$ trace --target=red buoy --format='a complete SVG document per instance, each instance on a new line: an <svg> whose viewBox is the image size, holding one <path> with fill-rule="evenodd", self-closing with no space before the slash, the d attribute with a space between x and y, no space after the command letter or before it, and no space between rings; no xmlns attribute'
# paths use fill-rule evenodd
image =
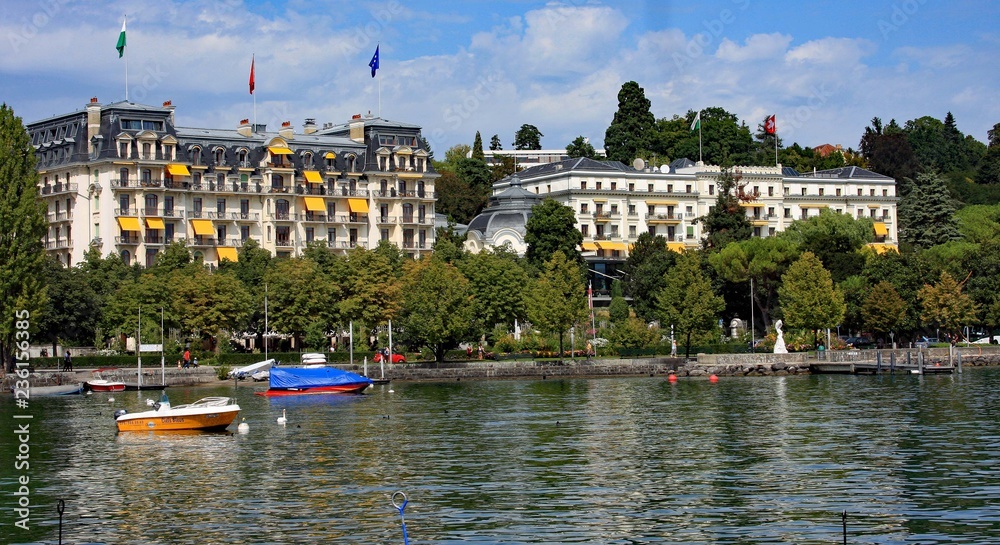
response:
<svg viewBox="0 0 1000 545"><path fill-rule="evenodd" d="M671 383L676 383L677 381L677 377L674 373L670 373L668 377L668 381Z"/></svg>
<svg viewBox="0 0 1000 545"><path fill-rule="evenodd" d="M718 376L714 374L711 374L709 378L709 382L713 383L717 383L718 381Z"/></svg>

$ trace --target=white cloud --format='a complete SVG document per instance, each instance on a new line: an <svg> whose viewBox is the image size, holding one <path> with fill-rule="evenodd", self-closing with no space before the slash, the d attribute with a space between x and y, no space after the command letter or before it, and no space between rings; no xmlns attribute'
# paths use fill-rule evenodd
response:
<svg viewBox="0 0 1000 545"><path fill-rule="evenodd" d="M789 50L785 59L790 62L805 64L852 65L858 63L863 58L872 54L876 48L875 44L869 40L858 38L837 38L829 37L810 41Z"/></svg>
<svg viewBox="0 0 1000 545"><path fill-rule="evenodd" d="M952 68L957 67L967 62L974 55L974 51L965 44L953 44L953 45L934 47L916 47L912 46L900 47L893 52L893 56L913 63L925 68L935 70Z"/></svg>
<svg viewBox="0 0 1000 545"><path fill-rule="evenodd" d="M716 58L730 62L740 62L762 60L780 58L786 51L792 40L792 36L778 33L758 34L746 38L744 46L740 46L727 38L723 39L716 52Z"/></svg>

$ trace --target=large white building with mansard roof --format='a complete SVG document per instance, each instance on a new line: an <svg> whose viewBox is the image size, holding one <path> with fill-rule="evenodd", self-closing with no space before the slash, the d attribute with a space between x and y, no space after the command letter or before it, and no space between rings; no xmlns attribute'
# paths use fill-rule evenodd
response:
<svg viewBox="0 0 1000 545"><path fill-rule="evenodd" d="M167 243L184 240L195 256L212 265L223 259L237 260L238 249L251 238L278 257L298 255L310 244L319 243L341 252L357 246L373 248L382 240L391 241L413 257L429 251L434 239L435 200L434 183L436 179L420 127L357 114L349 122L318 127L310 118L298 132L287 121L275 132L244 120L232 129L184 128L174 124L174 107L169 101L158 107L125 102L101 105L95 97L83 110L30 123L27 128L36 151L41 196L48 209L49 228L44 242L48 252L65 264L78 264L89 248L98 248L103 256L114 252L130 264L151 265Z"/></svg>
<svg viewBox="0 0 1000 545"><path fill-rule="evenodd" d="M513 188L543 198L550 197L574 210L578 229L583 235L582 252L592 271L592 281L598 296L608 294L610 281L627 257L630 245L643 232L665 236L670 248L678 251L699 246L704 236L702 224L696 221L716 204L720 167L696 164L683 158L661 168L650 168L638 163L634 167L614 162L577 158L531 167L496 183L492 191L504 204L503 217L507 219L503 231L490 229L492 223L480 219L497 215L488 208L470 222L466 248L476 252L501 242L510 242L513 248L524 250L524 225L514 226L508 221L520 212L526 218L530 216L531 199L518 198L525 211L514 210L517 203L501 198ZM857 167L846 167L802 174L790 168L750 166L732 169L740 176L746 192L756 194L756 200L742 204L756 237L769 237L785 229L795 220L817 215L824 209L871 220L873 227L873 250L881 252L897 246L896 185L892 178ZM520 240L514 240L514 232L520 233Z"/></svg>

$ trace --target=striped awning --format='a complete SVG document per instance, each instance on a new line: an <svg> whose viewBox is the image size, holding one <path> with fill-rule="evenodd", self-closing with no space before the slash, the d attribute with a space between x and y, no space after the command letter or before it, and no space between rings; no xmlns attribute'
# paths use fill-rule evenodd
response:
<svg viewBox="0 0 1000 545"><path fill-rule="evenodd" d="M326 207L324 199L321 197L304 197L305 205L307 210L311 212L322 212L326 211Z"/></svg>
<svg viewBox="0 0 1000 545"><path fill-rule="evenodd" d="M364 199L348 199L348 203L350 212L355 213L368 213L369 209L367 201Z"/></svg>
<svg viewBox="0 0 1000 545"><path fill-rule="evenodd" d="M215 234L213 224L211 220L203 219L192 219L190 222L195 234L199 236L211 236Z"/></svg>
<svg viewBox="0 0 1000 545"><path fill-rule="evenodd" d="M318 171L308 170L303 171L304 176L307 182L312 183L323 183L323 179Z"/></svg>
<svg viewBox="0 0 1000 545"><path fill-rule="evenodd" d="M224 259L234 262L238 262L238 253L236 248L228 247L218 247L217 249L218 259L220 262Z"/></svg>
<svg viewBox="0 0 1000 545"><path fill-rule="evenodd" d="M122 231L135 231L137 232L141 230L141 226L138 217L118 217L117 221Z"/></svg>

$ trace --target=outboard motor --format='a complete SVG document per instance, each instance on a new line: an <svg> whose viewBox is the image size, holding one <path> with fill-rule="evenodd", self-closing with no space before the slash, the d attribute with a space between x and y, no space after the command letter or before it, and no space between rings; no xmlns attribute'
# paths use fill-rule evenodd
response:
<svg viewBox="0 0 1000 545"><path fill-rule="evenodd" d="M127 414L127 410L123 409L119 409L114 412L114 419L116 420L120 417L126 414Z"/></svg>

